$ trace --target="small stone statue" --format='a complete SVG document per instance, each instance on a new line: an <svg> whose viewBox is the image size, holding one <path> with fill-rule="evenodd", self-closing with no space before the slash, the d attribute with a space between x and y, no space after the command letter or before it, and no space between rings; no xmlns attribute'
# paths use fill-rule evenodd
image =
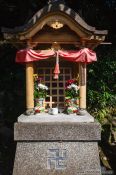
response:
<svg viewBox="0 0 116 175"><path fill-rule="evenodd" d="M76 114L81 115L82 115L82 116L87 114L87 111L84 109L79 109L78 113Z"/></svg>
<svg viewBox="0 0 116 175"><path fill-rule="evenodd" d="M34 109L27 109L25 113L25 115L30 116L30 115L34 115Z"/></svg>

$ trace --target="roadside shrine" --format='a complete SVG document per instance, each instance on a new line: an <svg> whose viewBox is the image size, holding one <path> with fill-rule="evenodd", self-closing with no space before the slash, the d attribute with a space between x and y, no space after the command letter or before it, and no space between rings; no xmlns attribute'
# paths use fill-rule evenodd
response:
<svg viewBox="0 0 116 175"><path fill-rule="evenodd" d="M97 61L96 53L92 50L104 41L107 34L107 30L98 30L94 27L90 26L74 11L65 5L64 1L51 2L46 6L40 10L23 26L14 28L14 29L3 28L4 37L11 42L16 42L16 45L20 48L16 55L16 63L23 64L26 68L26 114L22 114L18 119L18 121L15 125L14 134L14 139L18 142L17 145L16 155L13 175L46 175L50 174L59 175L75 175L79 174L90 175L99 175L101 174L98 149L97 143L100 138L100 126L86 110L87 103L86 105L87 64Z"/></svg>

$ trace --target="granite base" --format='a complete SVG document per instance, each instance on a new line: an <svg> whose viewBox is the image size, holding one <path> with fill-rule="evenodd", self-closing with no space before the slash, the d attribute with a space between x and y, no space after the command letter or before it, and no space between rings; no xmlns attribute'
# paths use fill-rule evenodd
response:
<svg viewBox="0 0 116 175"><path fill-rule="evenodd" d="M99 175L101 174L100 169L98 151L97 143L91 142L39 142L23 142L17 144L17 148L15 162L13 175Z"/></svg>
<svg viewBox="0 0 116 175"><path fill-rule="evenodd" d="M90 122L83 122L73 121L74 115L70 120L66 121L64 116L64 121L58 122L58 118L51 122L46 120L42 121L38 119L37 122L29 122L25 121L25 115L23 119L22 115L15 125L14 135L17 142L17 146L14 166L13 175L101 175L99 156L98 145L97 143L100 138L100 126L96 121Z"/></svg>

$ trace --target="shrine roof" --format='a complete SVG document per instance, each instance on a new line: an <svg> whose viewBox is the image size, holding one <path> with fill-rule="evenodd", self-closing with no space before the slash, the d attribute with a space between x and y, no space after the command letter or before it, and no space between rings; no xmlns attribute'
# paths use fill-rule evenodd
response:
<svg viewBox="0 0 116 175"><path fill-rule="evenodd" d="M99 35L107 35L108 31L106 30L96 30L96 28L89 25L73 10L65 5L61 3L62 4L52 3L54 4L49 4L37 12L27 23L22 26L16 27L12 29L8 28L2 28L2 33L13 34L23 33L27 31L35 25L36 25L37 22L43 17L47 15L47 14L60 12L70 17L71 18L83 28L88 31L91 32L96 35L98 34Z"/></svg>

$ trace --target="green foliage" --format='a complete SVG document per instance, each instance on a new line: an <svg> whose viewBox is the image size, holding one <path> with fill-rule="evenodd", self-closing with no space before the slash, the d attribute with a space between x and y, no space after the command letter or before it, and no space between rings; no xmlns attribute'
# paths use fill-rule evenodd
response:
<svg viewBox="0 0 116 175"><path fill-rule="evenodd" d="M70 79L72 80L68 80L66 83L65 92L65 98L68 99L78 98L79 94L79 90L78 81L75 79Z"/></svg>
<svg viewBox="0 0 116 175"><path fill-rule="evenodd" d="M106 137L107 133L109 133L109 137L108 138L104 137L105 138L107 142L114 142L116 141L114 135L115 130L114 128L116 127L114 123L113 125L116 115L116 69L116 61L114 61L116 57L116 51L115 47L110 47L106 46L108 47L102 47L97 49L98 62L92 65L89 65L88 68L88 109L91 114L102 124L102 132L103 136L105 135ZM110 140L111 136L113 136L114 139ZM104 127L107 125L109 127Z"/></svg>
<svg viewBox="0 0 116 175"><path fill-rule="evenodd" d="M65 96L68 100L68 98L73 99L74 98L78 98L79 93L74 90L76 89L71 88L73 89L67 90L65 92Z"/></svg>
<svg viewBox="0 0 116 175"><path fill-rule="evenodd" d="M116 51L115 46L101 46L96 49L98 60L98 62L94 64L89 65L88 68L88 84L87 88L88 90L87 94L88 94L87 100L88 110L95 118L97 120L101 123L102 127L102 141L100 145L101 147L102 152L104 152L104 155L101 155L101 150L100 153L100 157L102 162L105 167L111 168L110 166L106 166L110 163L108 157L105 162L104 160L104 156L106 157L111 156L112 164L109 164L112 166L116 164L112 162L114 161L115 163L115 159L113 160L114 153L114 149L116 141Z"/></svg>
<svg viewBox="0 0 116 175"><path fill-rule="evenodd" d="M34 99L39 98L46 98L47 94L48 87L43 84L39 79L39 76L34 82ZM41 79L41 78L40 77L40 79Z"/></svg>
<svg viewBox="0 0 116 175"><path fill-rule="evenodd" d="M46 91L42 89L39 90L35 89L34 92L34 99L39 98L45 98L47 95L47 91Z"/></svg>

